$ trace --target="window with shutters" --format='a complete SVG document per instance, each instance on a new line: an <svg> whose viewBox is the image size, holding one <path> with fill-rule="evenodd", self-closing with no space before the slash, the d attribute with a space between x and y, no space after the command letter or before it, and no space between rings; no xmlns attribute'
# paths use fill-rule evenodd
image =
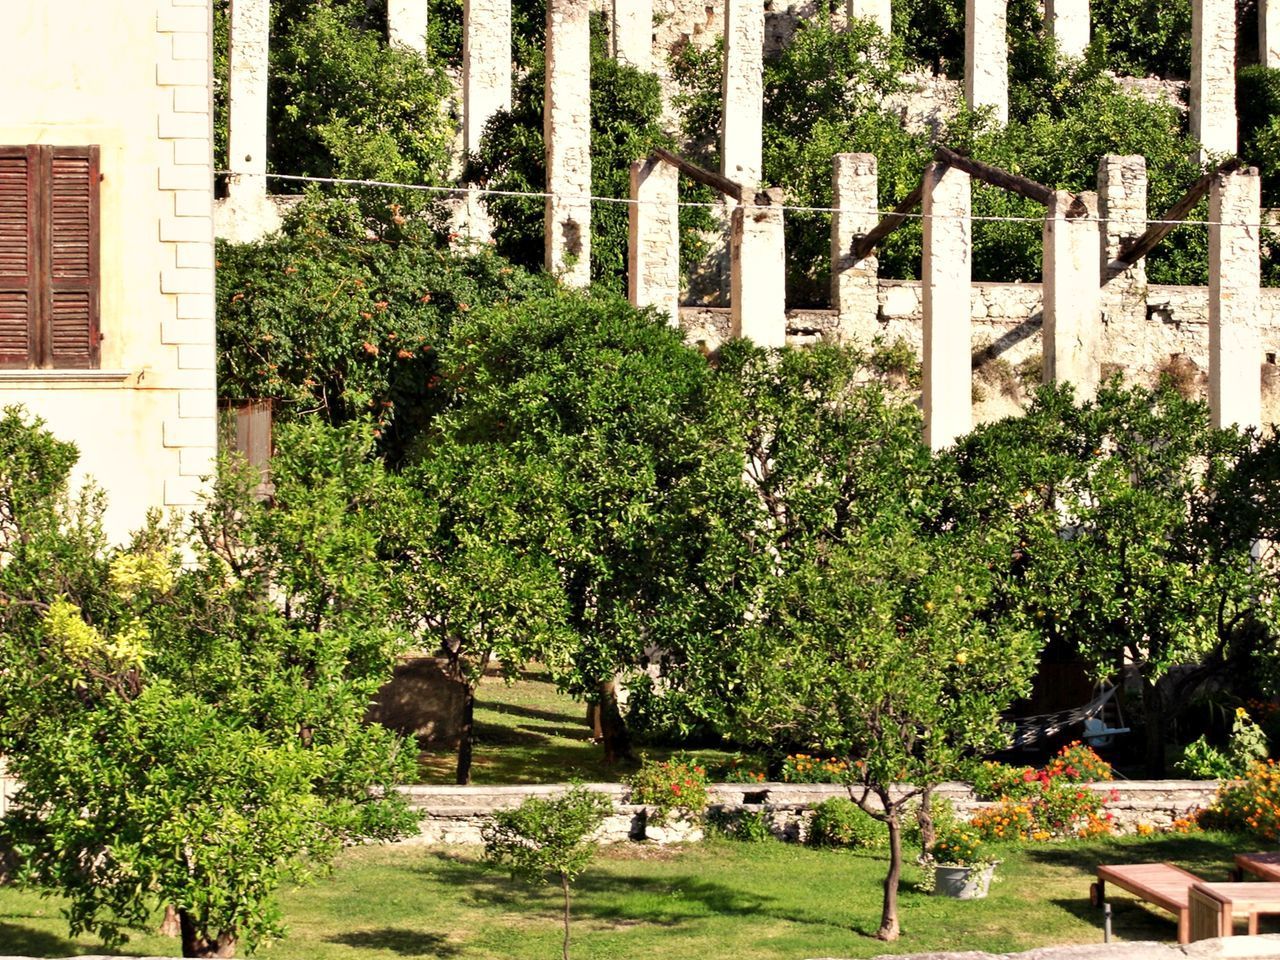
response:
<svg viewBox="0 0 1280 960"><path fill-rule="evenodd" d="M97 147L32 146L0 146L0 368L96 369L99 361L99 151Z"/></svg>

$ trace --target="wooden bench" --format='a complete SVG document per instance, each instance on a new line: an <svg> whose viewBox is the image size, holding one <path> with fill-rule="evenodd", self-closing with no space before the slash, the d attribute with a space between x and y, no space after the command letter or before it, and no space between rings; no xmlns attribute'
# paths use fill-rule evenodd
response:
<svg viewBox="0 0 1280 960"><path fill-rule="evenodd" d="M1258 931L1258 919L1260 914L1280 914L1280 883L1274 882L1195 883L1188 890L1190 936L1193 941L1234 935L1234 917L1239 916L1247 917L1248 933L1255 936Z"/></svg>
<svg viewBox="0 0 1280 960"><path fill-rule="evenodd" d="M1250 873L1265 881L1280 881L1280 852L1256 852L1238 854L1234 856L1235 867L1233 871L1233 878L1237 881L1243 881L1245 873Z"/></svg>
<svg viewBox="0 0 1280 960"><path fill-rule="evenodd" d="M1148 902L1173 914L1177 921L1178 943L1183 944L1190 943L1190 924L1188 891L1192 885L1201 882L1199 877L1170 863L1151 863L1123 865L1100 865L1097 870L1097 880L1090 888L1091 903L1100 907L1106 903L1106 885L1109 883L1132 894L1140 900Z"/></svg>

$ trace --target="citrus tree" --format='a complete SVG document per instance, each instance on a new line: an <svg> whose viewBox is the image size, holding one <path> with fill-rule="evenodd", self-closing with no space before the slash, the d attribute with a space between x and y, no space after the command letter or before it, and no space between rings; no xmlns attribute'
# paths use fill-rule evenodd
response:
<svg viewBox="0 0 1280 960"><path fill-rule="evenodd" d="M92 493L73 500L66 490L75 452L12 410L0 422L0 676L0 748L22 786L0 828L15 852L19 877L63 894L73 934L92 930L114 946L132 929L147 929L162 904L176 908L184 956L231 956L283 933L274 895L282 882L304 880L348 843L397 836L413 824L393 785L414 773L415 751L387 729L363 723L365 711L407 635L395 622L394 576L378 555L378 510L387 479L356 431L313 427L281 431L273 506L252 500L256 472L226 468L188 531L155 518L126 548L108 549L98 527L101 499Z"/></svg>

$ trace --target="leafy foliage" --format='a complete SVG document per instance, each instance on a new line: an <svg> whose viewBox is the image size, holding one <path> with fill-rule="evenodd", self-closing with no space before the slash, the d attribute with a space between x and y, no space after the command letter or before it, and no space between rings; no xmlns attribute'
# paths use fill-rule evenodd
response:
<svg viewBox="0 0 1280 960"><path fill-rule="evenodd" d="M232 399L275 398L277 423L317 414L332 425L372 419L383 451L395 463L442 403L446 390L438 365L438 354L457 320L476 308L545 295L552 285L549 278L531 275L483 249L462 256L425 242L374 243L336 238L320 224L301 224L293 231L252 244L218 244L218 374L221 394Z"/></svg>
<svg viewBox="0 0 1280 960"><path fill-rule="evenodd" d="M1253 443L1248 435L1210 429L1206 407L1184 399L1168 384L1154 390L1122 387L1115 381L1101 389L1095 402L1075 404L1068 389L1043 387L1025 417L980 427L956 446L954 489L943 515L964 526L1010 517L1017 539L1009 543L1002 592L1028 612L1050 642L1075 650L1103 676L1128 660L1143 677L1149 765L1156 776L1163 760L1164 708L1181 702L1204 679L1256 654L1262 576L1249 557L1250 536L1235 540L1222 535L1213 517L1241 517L1221 495L1239 459ZM1199 664L1195 669L1171 674L1173 666Z"/></svg>
<svg viewBox="0 0 1280 960"><path fill-rule="evenodd" d="M697 818L704 813L709 803L707 789L708 781L705 769L686 757L677 756L665 761L654 761L644 758L639 769L627 779L631 802L653 807L650 822L660 824L676 811L682 811L685 816Z"/></svg>
<svg viewBox="0 0 1280 960"><path fill-rule="evenodd" d="M405 631L386 615L387 566L377 557L378 508L386 478L356 432L313 427L283 431L273 508L250 499L254 473L226 467L190 538L156 520L125 549L105 549L97 523L99 500L91 493L74 502L65 493L72 452L11 410L0 425L6 519L0 542L7 561L0 570L0 671L8 680L0 694L0 745L22 786L2 827L13 841L22 877L66 895L72 931L95 931L115 945L129 928L146 927L157 904L174 904L182 921L184 955L229 955L241 940L249 949L282 933L273 897L281 882L304 880L348 843L396 836L412 822L392 784L412 775L415 757L388 729L363 724L365 708L405 641Z"/></svg>
<svg viewBox="0 0 1280 960"><path fill-rule="evenodd" d="M888 837L884 825L877 821L860 806L847 798L835 797L821 802L815 806L807 827L806 842L813 846L821 846L866 849L882 849L888 845Z"/></svg>

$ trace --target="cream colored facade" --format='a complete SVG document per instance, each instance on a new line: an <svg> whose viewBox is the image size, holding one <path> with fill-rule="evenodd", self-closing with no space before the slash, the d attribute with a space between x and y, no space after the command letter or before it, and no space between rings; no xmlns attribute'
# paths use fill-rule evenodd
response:
<svg viewBox="0 0 1280 960"><path fill-rule="evenodd" d="M80 449L80 476L91 476L108 493L107 531L117 541L141 523L150 507L190 510L212 468L216 443L215 330L211 136L211 7L207 0L23 0L10 4L7 28L0 36L0 145L98 145L101 151L100 214L100 363L95 370L0 370L0 405L21 404Z"/></svg>

